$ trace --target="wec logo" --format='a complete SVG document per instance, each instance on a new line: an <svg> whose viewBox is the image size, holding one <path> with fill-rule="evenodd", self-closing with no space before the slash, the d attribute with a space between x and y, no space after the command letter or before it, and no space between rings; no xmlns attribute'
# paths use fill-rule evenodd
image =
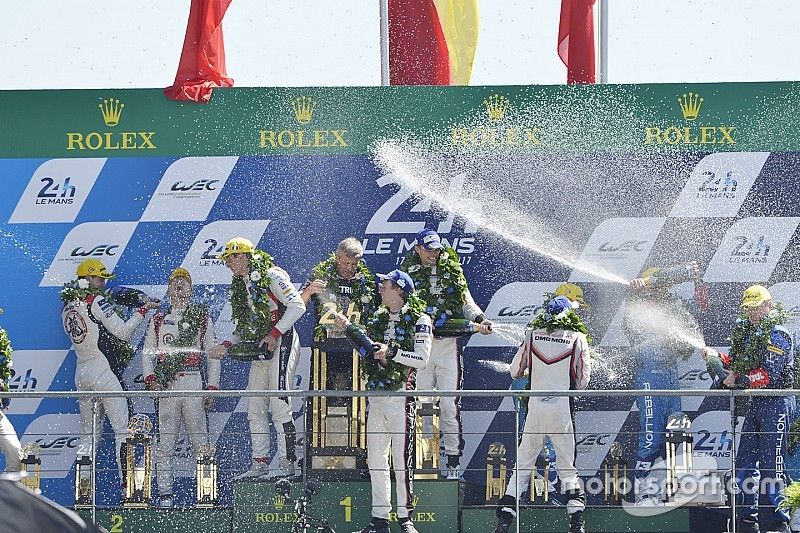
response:
<svg viewBox="0 0 800 533"><path fill-rule="evenodd" d="M597 250L600 253L612 253L639 252L643 252L647 251L646 245L650 242L645 240L640 241L632 240L628 241L625 241L618 245L615 245L610 242L605 242L600 245Z"/></svg>
<svg viewBox="0 0 800 533"><path fill-rule="evenodd" d="M40 438L35 440L34 442L39 445L42 450L61 450L65 448L73 449L77 448L80 437L76 436L59 436L52 440L46 441Z"/></svg>
<svg viewBox="0 0 800 533"><path fill-rule="evenodd" d="M543 307L540 305L527 305L518 309L508 306L501 308L498 312L497 317L528 317L532 316Z"/></svg>
<svg viewBox="0 0 800 533"><path fill-rule="evenodd" d="M114 256L116 255L116 250L121 246L112 244L99 244L90 249L84 248L80 246L74 248L70 254L71 257L91 257Z"/></svg>
<svg viewBox="0 0 800 533"><path fill-rule="evenodd" d="M184 184L184 182L180 180L176 182L171 186L170 190L176 192L199 191L212 191L216 190L215 184L221 180L215 179L201 179L189 184Z"/></svg>
<svg viewBox="0 0 800 533"><path fill-rule="evenodd" d="M576 442L576 446L603 446L608 445L612 436L611 434L585 434L580 440Z"/></svg>

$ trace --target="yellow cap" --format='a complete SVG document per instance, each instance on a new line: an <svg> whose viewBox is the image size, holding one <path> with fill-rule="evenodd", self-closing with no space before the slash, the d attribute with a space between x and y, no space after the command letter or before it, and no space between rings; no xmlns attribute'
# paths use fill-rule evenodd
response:
<svg viewBox="0 0 800 533"><path fill-rule="evenodd" d="M766 301L773 300L767 288L761 285L754 285L747 288L743 293L741 305L743 307L757 307Z"/></svg>
<svg viewBox="0 0 800 533"><path fill-rule="evenodd" d="M652 278L653 275L657 273L661 270L659 267L650 267L642 272L639 277L646 280L647 279Z"/></svg>
<svg viewBox="0 0 800 533"><path fill-rule="evenodd" d="M172 271L169 277L169 282L170 282L177 278L186 278L191 285L192 279L190 273L185 268L179 267Z"/></svg>
<svg viewBox="0 0 800 533"><path fill-rule="evenodd" d="M559 285L554 294L557 296L563 296L574 302L579 303L583 307L587 307L589 306L585 303L583 290L578 285L571 283L564 283Z"/></svg>
<svg viewBox="0 0 800 533"><path fill-rule="evenodd" d="M248 239L241 237L236 237L228 241L220 257L223 260L232 254L245 253L251 254L254 249L253 243Z"/></svg>
<svg viewBox="0 0 800 533"><path fill-rule="evenodd" d="M77 277L95 276L107 279L113 279L115 275L108 272L104 264L99 259L87 259L80 263L76 270Z"/></svg>

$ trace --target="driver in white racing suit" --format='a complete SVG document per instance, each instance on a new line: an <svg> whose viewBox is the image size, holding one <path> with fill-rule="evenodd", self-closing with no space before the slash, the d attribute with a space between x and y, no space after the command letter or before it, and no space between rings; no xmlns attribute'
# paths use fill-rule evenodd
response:
<svg viewBox="0 0 800 533"><path fill-rule="evenodd" d="M2 411L8 408L11 400L7 398L3 398L0 402L0 450L5 456L5 472L17 472L21 470L22 448L15 429L9 420ZM0 327L0 391L7 392L11 389L8 382L11 375L11 354L13 350L5 330ZM4 313L1 307L0 309L0 314Z"/></svg>
<svg viewBox="0 0 800 533"><path fill-rule="evenodd" d="M63 289L61 293L65 303L61 314L63 327L73 344L77 357L75 383L78 391L123 391L120 381L112 371L107 358L117 356L112 353L119 344L117 340L126 341L140 324L149 310L159 306L158 300L148 300L126 321L119 316L111 302L106 299L105 281L114 277L98 259L87 259L77 267L77 280ZM98 422L95 428L94 442L99 442L99 435L102 425L104 410L114 431L118 463L118 472L122 482L122 452L128 429L128 404L124 397L102 397L97 406ZM94 457L94 451L91 446L93 425L92 402L90 398L80 398L79 403L82 438L79 454Z"/></svg>
<svg viewBox="0 0 800 533"><path fill-rule="evenodd" d="M523 489L529 486L532 472L545 440L549 436L555 450L558 473L567 503L567 510L570 520L570 533L585 533L583 516L585 497L575 466L575 447L574 408L572 398L552 396L531 396L529 402L529 412L518 448L516 466L497 510L499 522L494 533L507 533L516 513L516 502ZM579 305L563 296L556 296L548 302L545 313L534 320L511 364L510 371L514 379L529 373L531 390L582 390L588 386L591 364L585 328L572 310ZM571 321L561 320L572 313ZM579 326L576 330L571 329L572 325Z"/></svg>
<svg viewBox="0 0 800 533"><path fill-rule="evenodd" d="M271 257L263 251L256 249L249 240L238 236L227 243L220 257L233 274L231 289L232 317L236 325L233 342L225 341L229 356L243 358L242 354L247 354L251 364L247 390L289 390L292 386L300 350L299 338L294 329L294 324L305 312L306 308L297 289L293 285L287 272L274 264ZM296 454L296 434L289 397L272 395L268 397L248 397L248 421L250 426L252 450L252 468L236 477L242 479L264 476L272 478L293 476L295 472ZM270 432L267 412L271 413L277 436L277 455L271 463L269 456Z"/></svg>
<svg viewBox="0 0 800 533"><path fill-rule="evenodd" d="M206 355L207 383L205 390L219 390L221 359L226 349L216 341L214 326L206 306L190 302L192 283L189 271L178 267L170 275L167 292L170 305L169 311L156 313L149 322L143 351L142 364L145 384L148 390L204 390L201 372L204 354ZM161 508L173 507L173 470L172 466L177 432L182 420L192 447L196 454L202 445L209 445L206 411L213 403L213 398L196 397L164 397L158 399L159 437L157 464L157 475L160 503Z"/></svg>

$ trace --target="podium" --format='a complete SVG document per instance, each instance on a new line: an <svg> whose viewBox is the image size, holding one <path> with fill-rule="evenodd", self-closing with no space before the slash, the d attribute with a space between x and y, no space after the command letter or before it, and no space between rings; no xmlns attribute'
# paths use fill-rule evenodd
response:
<svg viewBox="0 0 800 533"><path fill-rule="evenodd" d="M366 460L366 397L338 397L312 396L307 407L307 427L311 429L306 461L311 475L323 480L349 481L360 480L368 475ZM364 382L360 372L360 358L345 338L330 338L313 342L310 386L312 391L325 391L330 390L343 391L364 390Z"/></svg>

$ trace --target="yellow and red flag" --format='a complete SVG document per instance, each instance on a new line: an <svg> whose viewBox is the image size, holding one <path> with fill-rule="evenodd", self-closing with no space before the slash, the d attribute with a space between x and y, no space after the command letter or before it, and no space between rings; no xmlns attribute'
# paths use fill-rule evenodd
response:
<svg viewBox="0 0 800 533"><path fill-rule="evenodd" d="M388 0L389 48L390 85L468 85L472 69L478 36L478 19L477 0Z"/></svg>

